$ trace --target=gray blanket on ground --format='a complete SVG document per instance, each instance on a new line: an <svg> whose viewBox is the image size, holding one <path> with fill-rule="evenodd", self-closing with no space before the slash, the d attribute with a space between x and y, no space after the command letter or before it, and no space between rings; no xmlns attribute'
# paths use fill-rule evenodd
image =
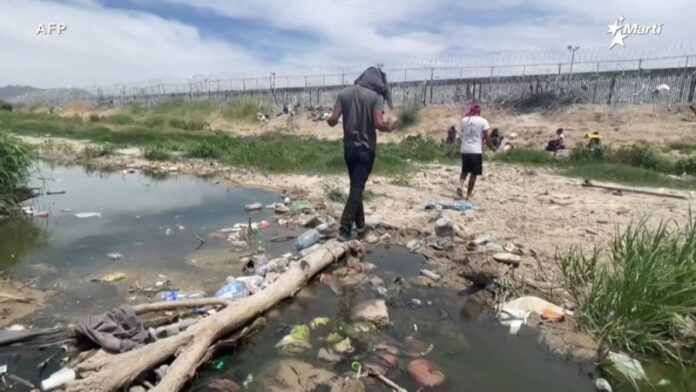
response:
<svg viewBox="0 0 696 392"><path fill-rule="evenodd" d="M148 333L144 326L142 321L135 313L132 307L124 306L102 314L89 316L85 321L78 324L75 328L78 333L87 337L106 351L115 352L125 352L142 345L148 337Z"/></svg>
<svg viewBox="0 0 696 392"><path fill-rule="evenodd" d="M385 99L390 109L393 109L391 90L387 81L386 74L376 67L368 67L355 81L356 84L374 91Z"/></svg>

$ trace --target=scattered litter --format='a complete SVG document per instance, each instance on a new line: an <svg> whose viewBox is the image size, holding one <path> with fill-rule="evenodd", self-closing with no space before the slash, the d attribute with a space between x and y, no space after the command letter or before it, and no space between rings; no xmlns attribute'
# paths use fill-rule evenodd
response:
<svg viewBox="0 0 696 392"><path fill-rule="evenodd" d="M52 374L46 379L41 382L41 386L43 391L49 391L60 387L71 381L76 380L76 374L74 370L69 368L62 368L62 369Z"/></svg>
<svg viewBox="0 0 696 392"><path fill-rule="evenodd" d="M183 292L181 291L166 291L160 295L161 301L166 302L183 300L188 299L198 299L206 297L206 293L202 291Z"/></svg>
<svg viewBox="0 0 696 392"><path fill-rule="evenodd" d="M75 214L76 217L82 219L96 217L100 217L103 215L99 212L81 212Z"/></svg>
<svg viewBox="0 0 696 392"><path fill-rule="evenodd" d="M290 210L294 213L299 212L303 212L301 211L307 212L311 211L312 205L311 207L311 203L307 200L296 200L291 203Z"/></svg>
<svg viewBox="0 0 696 392"><path fill-rule="evenodd" d="M165 236L169 236L173 233L172 232L171 228L167 228L165 231Z"/></svg>
<svg viewBox="0 0 696 392"><path fill-rule="evenodd" d="M473 206L471 203L464 201L458 202L444 202L430 203L425 205L425 211L434 210L442 210L449 209L458 211L463 212L467 211L473 208Z"/></svg>
<svg viewBox="0 0 696 392"><path fill-rule="evenodd" d="M177 228L182 231L186 230L186 228L182 225L178 225Z"/></svg>
<svg viewBox="0 0 696 392"><path fill-rule="evenodd" d="M493 259L498 262L515 266L519 265L521 260L520 256L505 252L500 252L502 253L497 253L493 255Z"/></svg>
<svg viewBox="0 0 696 392"><path fill-rule="evenodd" d="M313 245L318 242L321 238L321 233L316 229L310 229L298 237L295 243L295 246L298 252L309 247Z"/></svg>
<svg viewBox="0 0 696 392"><path fill-rule="evenodd" d="M309 341L311 333L309 326L305 324L300 324L294 326L288 334L284 336L280 342L276 344L276 348L280 348L289 353L299 353L312 348L312 346Z"/></svg>
<svg viewBox="0 0 696 392"><path fill-rule="evenodd" d="M122 258L123 256L122 254L118 253L110 253L106 255L110 260L115 261L116 261Z"/></svg>
<svg viewBox="0 0 696 392"><path fill-rule="evenodd" d="M421 359L417 359L410 362L407 367L410 376L414 382L424 388L437 388L444 384L445 380L445 376L438 366L429 360Z"/></svg>
<svg viewBox="0 0 696 392"><path fill-rule="evenodd" d="M317 317L310 321L309 325L311 329L316 329L320 327L328 325L331 321L329 318L325 317Z"/></svg>
<svg viewBox="0 0 696 392"><path fill-rule="evenodd" d="M48 218L50 214L49 211L39 211L35 213L32 215L35 217Z"/></svg>
<svg viewBox="0 0 696 392"><path fill-rule="evenodd" d="M61 209L61 212L65 213L69 213L73 211L72 210L68 208L63 208L65 209Z"/></svg>
<svg viewBox="0 0 696 392"><path fill-rule="evenodd" d="M249 292L247 288L245 283L240 281L235 281L225 285L216 292L215 297L221 299L225 299L242 298L248 296Z"/></svg>
<svg viewBox="0 0 696 392"><path fill-rule="evenodd" d="M585 230L587 234L594 235L598 235L599 233L598 231L590 228L586 228Z"/></svg>
<svg viewBox="0 0 696 392"><path fill-rule="evenodd" d="M121 272L113 272L105 275L100 278L96 279L92 279L92 281L95 281L105 283L112 283L125 279L127 275L125 273Z"/></svg>
<svg viewBox="0 0 696 392"><path fill-rule="evenodd" d="M454 226L452 220L446 217L442 217L437 219L435 223L435 232L438 237L454 237Z"/></svg>
<svg viewBox="0 0 696 392"><path fill-rule="evenodd" d="M352 319L357 321L370 322L378 326L386 326L390 324L390 321L386 304L384 300L376 299L367 300L360 303L352 310Z"/></svg>
<svg viewBox="0 0 696 392"><path fill-rule="evenodd" d="M290 241L296 238L295 236L289 235L281 235L279 236L273 237L268 241L275 243L280 243Z"/></svg>
<svg viewBox="0 0 696 392"><path fill-rule="evenodd" d="M597 378L595 381L595 387L598 392L612 392L612 388L608 381L606 379L602 378Z"/></svg>
<svg viewBox="0 0 696 392"><path fill-rule="evenodd" d="M491 236L487 234L483 234L476 237L469 243L470 246L477 247L485 244L491 240Z"/></svg>
<svg viewBox="0 0 696 392"><path fill-rule="evenodd" d="M333 350L340 354L351 353L354 351L350 338L346 338L338 342L333 345Z"/></svg>
<svg viewBox="0 0 696 392"><path fill-rule="evenodd" d="M1 366L0 367L0 376L4 375L7 371L8 368L6 364L5 364Z"/></svg>
<svg viewBox="0 0 696 392"><path fill-rule="evenodd" d="M636 381L641 380L647 380L647 377L641 363L637 360L623 353L608 352L607 360L612 368L630 380Z"/></svg>
<svg viewBox="0 0 696 392"><path fill-rule="evenodd" d="M66 191L48 191L47 190L46 195L61 195L66 194Z"/></svg>
<svg viewBox="0 0 696 392"><path fill-rule="evenodd" d="M572 316L573 312L566 310L559 306L537 297L531 296L524 296L509 301L505 303L504 308L519 309L528 312L533 312L543 317L544 311L549 310L558 314L562 314Z"/></svg>
<svg viewBox="0 0 696 392"><path fill-rule="evenodd" d="M422 275L435 281L439 281L441 278L441 276L429 270L423 269L419 271L421 275Z"/></svg>
<svg viewBox="0 0 696 392"><path fill-rule="evenodd" d="M416 298L412 298L411 301L411 302L414 306L419 307L422 305L422 301L420 299Z"/></svg>
<svg viewBox="0 0 696 392"><path fill-rule="evenodd" d="M273 208L274 212L277 214L284 214L289 212L290 210L290 208L286 205L282 203L276 203Z"/></svg>
<svg viewBox="0 0 696 392"><path fill-rule="evenodd" d="M377 229L380 225L381 221L378 217L370 216L365 219L365 227L369 229L373 230Z"/></svg>
<svg viewBox="0 0 696 392"><path fill-rule="evenodd" d="M263 204L259 203L251 203L253 204L248 204L244 207L246 211L255 211L262 210L263 208Z"/></svg>
<svg viewBox="0 0 696 392"><path fill-rule="evenodd" d="M559 313L551 309L545 309L541 315L542 319L555 322L563 322L565 318L565 316L563 313Z"/></svg>
<svg viewBox="0 0 696 392"><path fill-rule="evenodd" d="M321 340L328 344L334 344L344 339L344 336L337 332L332 332L322 339Z"/></svg>
<svg viewBox="0 0 696 392"><path fill-rule="evenodd" d="M519 331L522 325L526 325L528 317L530 312L510 306L504 305L498 313L498 319L501 324L509 328L510 335L516 335Z"/></svg>

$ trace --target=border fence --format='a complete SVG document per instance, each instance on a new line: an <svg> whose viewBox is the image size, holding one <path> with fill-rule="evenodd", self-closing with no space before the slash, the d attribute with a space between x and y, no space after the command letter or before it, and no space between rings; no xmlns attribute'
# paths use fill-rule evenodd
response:
<svg viewBox="0 0 696 392"><path fill-rule="evenodd" d="M524 63L501 62L491 65L450 62L423 62L397 66L384 66L396 106L411 101L423 104L458 104L475 101L486 102L503 102L541 93L570 94L579 102L607 104L674 103L693 103L696 90L696 52L690 55L609 59L578 58L579 61ZM198 75L175 81L156 80L105 87L93 86L90 90L42 97L45 104L63 105L80 100L98 106L126 106L136 103L151 105L166 101L173 100L228 102L240 98L251 98L275 103L309 107L331 106L338 90L353 83L365 66L353 66L295 72L258 72L254 74L240 74Z"/></svg>

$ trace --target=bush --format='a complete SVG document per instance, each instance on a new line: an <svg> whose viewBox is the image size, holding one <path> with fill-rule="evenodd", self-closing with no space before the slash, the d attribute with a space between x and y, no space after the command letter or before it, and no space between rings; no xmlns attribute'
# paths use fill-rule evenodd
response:
<svg viewBox="0 0 696 392"><path fill-rule="evenodd" d="M11 111L13 110L13 106L11 103L1 100L0 101L0 111Z"/></svg>
<svg viewBox="0 0 696 392"><path fill-rule="evenodd" d="M570 156L570 160L577 163L598 162L608 161L610 158L611 150L604 146L598 146L590 147L583 145L578 145L571 150Z"/></svg>
<svg viewBox="0 0 696 392"><path fill-rule="evenodd" d="M222 158L226 154L223 148L217 144L214 144L210 142L196 142L185 152L185 156L189 158L208 159L218 159Z"/></svg>
<svg viewBox="0 0 696 392"><path fill-rule="evenodd" d="M399 119L399 126L402 128L406 128L410 127L414 125L419 121L420 117L420 112L422 107L419 103L415 102L411 102L406 104L400 108L398 117Z"/></svg>
<svg viewBox="0 0 696 392"><path fill-rule="evenodd" d="M677 174L681 174L685 173L691 175L696 175L696 156L691 156L691 157L679 159L675 166L675 170Z"/></svg>
<svg viewBox="0 0 696 392"><path fill-rule="evenodd" d="M159 128L163 127L167 124L169 120L167 117L159 115L152 115L147 117L143 120L143 124L147 127L152 128Z"/></svg>
<svg viewBox="0 0 696 392"><path fill-rule="evenodd" d="M16 190L27 182L29 175L29 171L32 156L28 147L18 139L10 135L5 131L0 129L0 213L5 214L9 212L16 202L15 195Z"/></svg>
<svg viewBox="0 0 696 392"><path fill-rule="evenodd" d="M108 116L103 121L108 122L113 124L122 125L128 125L133 124L135 123L135 119L131 116L127 114L123 113L118 113L120 114L116 114Z"/></svg>
<svg viewBox="0 0 696 392"><path fill-rule="evenodd" d="M156 145L152 146L145 147L144 154L145 158L149 160L157 161L161 161L170 160L172 156L169 150L160 145Z"/></svg>
<svg viewBox="0 0 696 392"><path fill-rule="evenodd" d="M95 113L91 113L89 116L89 121L92 122L98 122L102 120L101 116L99 114Z"/></svg>
<svg viewBox="0 0 696 392"><path fill-rule="evenodd" d="M171 127L186 130L196 131L209 129L208 123L204 119L200 118L171 118L168 123Z"/></svg>
<svg viewBox="0 0 696 392"><path fill-rule="evenodd" d="M269 108L264 105L261 101L247 98L242 98L234 100L222 108L221 113L222 117L228 120L257 121L257 113L262 112L266 114L270 112Z"/></svg>
<svg viewBox="0 0 696 392"><path fill-rule="evenodd" d="M640 167L653 170L664 173L668 173L673 171L673 166L671 162L657 150L653 148L645 146L632 146L628 147L623 147L615 151L613 155L613 161L616 163L621 163L636 167Z"/></svg>
<svg viewBox="0 0 696 392"><path fill-rule="evenodd" d="M92 159L102 157L113 154L115 150L114 146L107 144L101 145L89 145L84 148L81 155L85 159Z"/></svg>
<svg viewBox="0 0 696 392"><path fill-rule="evenodd" d="M504 106L508 106L517 111L525 113L542 110L549 111L556 110L562 107L578 103L582 103L586 100L581 96L574 93L565 93L559 94L552 92L541 92L537 93L534 93L518 98L503 102Z"/></svg>

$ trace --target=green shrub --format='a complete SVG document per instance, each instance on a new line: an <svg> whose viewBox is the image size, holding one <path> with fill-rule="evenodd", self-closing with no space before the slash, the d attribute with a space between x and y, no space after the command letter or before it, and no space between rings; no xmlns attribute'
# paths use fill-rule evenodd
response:
<svg viewBox="0 0 696 392"><path fill-rule="evenodd" d="M121 113L117 114L111 115L104 118L104 121L110 123L120 125L128 125L133 124L135 123L135 119L130 115L124 113Z"/></svg>
<svg viewBox="0 0 696 392"><path fill-rule="evenodd" d="M398 114L399 124L400 128L407 128L412 126L419 122L422 105L416 102L409 102L401 107Z"/></svg>
<svg viewBox="0 0 696 392"><path fill-rule="evenodd" d="M91 113L89 116L89 121L92 122L98 122L102 120L101 116L99 114L95 113Z"/></svg>
<svg viewBox="0 0 696 392"><path fill-rule="evenodd" d="M234 100L223 107L221 111L222 117L228 120L253 121L257 121L257 112L263 112L268 114L269 110L260 100L258 100L247 98L240 98Z"/></svg>
<svg viewBox="0 0 696 392"><path fill-rule="evenodd" d="M16 202L15 195L16 190L27 182L29 175L29 170L31 163L32 155L28 146L27 146L18 139L10 135L5 131L0 128L0 213L5 214L9 212Z"/></svg>
<svg viewBox="0 0 696 392"><path fill-rule="evenodd" d="M672 163L656 149L650 147L633 145L629 147L622 147L615 151L612 158L615 163L621 163L636 167L640 167L666 173L672 172Z"/></svg>
<svg viewBox="0 0 696 392"><path fill-rule="evenodd" d="M218 159L222 158L225 154L225 150L220 145L209 142L197 142L192 144L189 149L185 152L185 156L189 158L208 159Z"/></svg>
<svg viewBox="0 0 696 392"><path fill-rule="evenodd" d="M169 120L167 117L160 115L151 115L149 116L144 118L143 123L146 127L153 128L161 128L168 124Z"/></svg>
<svg viewBox="0 0 696 392"><path fill-rule="evenodd" d="M172 156L169 150L164 147L160 145L152 145L154 146L149 146L145 148L144 153L145 158L149 160L156 161L161 161L170 160Z"/></svg>
<svg viewBox="0 0 696 392"><path fill-rule="evenodd" d="M677 161L675 165L675 170L677 174L681 174L685 173L691 175L696 175L696 156L692 156L687 158L682 158Z"/></svg>
<svg viewBox="0 0 696 392"><path fill-rule="evenodd" d="M0 101L0 111L11 111L13 110L13 106L11 103L1 100Z"/></svg>
<svg viewBox="0 0 696 392"><path fill-rule="evenodd" d="M170 118L168 123L171 127L185 130L196 131L205 130L209 128L208 123L204 119L200 118Z"/></svg>
<svg viewBox="0 0 696 392"><path fill-rule="evenodd" d="M113 154L115 151L115 147L111 145L107 144L103 144L99 145L89 145L84 148L81 155L82 158L87 160L107 156Z"/></svg>

